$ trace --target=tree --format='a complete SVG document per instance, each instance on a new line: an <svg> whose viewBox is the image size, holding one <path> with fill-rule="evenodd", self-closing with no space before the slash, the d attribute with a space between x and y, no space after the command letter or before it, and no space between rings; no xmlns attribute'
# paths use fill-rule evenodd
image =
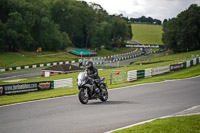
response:
<svg viewBox="0 0 200 133"><path fill-rule="evenodd" d="M6 29L6 25L2 23L1 19L0 22L0 51L4 51L5 47L5 40L6 32L5 34Z"/></svg>
<svg viewBox="0 0 200 133"><path fill-rule="evenodd" d="M167 22L164 23L163 28L164 33L163 34L163 41L166 46L171 49L175 52L181 52L193 50L200 49L200 20L200 14L196 12L200 12L200 7L195 4L192 4L188 9L180 13L176 18L172 19Z"/></svg>
<svg viewBox="0 0 200 133"><path fill-rule="evenodd" d="M163 24L168 22L167 18L166 20L165 18L163 21Z"/></svg>
<svg viewBox="0 0 200 133"><path fill-rule="evenodd" d="M2 29L0 32L0 51L11 51L28 50L35 51L38 47L42 47L45 50L55 50L64 49L69 46L84 47L86 48L91 47L96 47L100 48L101 45L110 46L111 43L117 41L121 43L127 39L132 37L131 28L128 23L128 19L122 16L110 16L100 5L93 3L89 4L83 1L69 0L1 0L0 5L0 28Z"/></svg>
<svg viewBox="0 0 200 133"><path fill-rule="evenodd" d="M160 25L163 23L161 21L157 19L153 19L152 17L147 17L143 16L139 18L130 18L131 23L141 23L154 24Z"/></svg>
<svg viewBox="0 0 200 133"><path fill-rule="evenodd" d="M131 34L130 36L129 32L130 34L129 26L126 21L125 21L118 16L114 16L112 19L112 42L116 44L123 43L125 42L125 40L130 39Z"/></svg>
<svg viewBox="0 0 200 133"><path fill-rule="evenodd" d="M103 45L107 47L110 47L111 41L111 34L112 28L111 24L110 24L107 22L103 22L101 23L97 26L96 30L93 35L91 39L91 44L92 48L101 48L102 44Z"/></svg>
<svg viewBox="0 0 200 133"><path fill-rule="evenodd" d="M16 12L12 13L9 13L9 17L6 24L7 30L6 40L6 44L7 44L10 51L17 51L21 49L22 48L28 48L30 46L32 39L31 35L30 34L27 30L24 22L20 13Z"/></svg>

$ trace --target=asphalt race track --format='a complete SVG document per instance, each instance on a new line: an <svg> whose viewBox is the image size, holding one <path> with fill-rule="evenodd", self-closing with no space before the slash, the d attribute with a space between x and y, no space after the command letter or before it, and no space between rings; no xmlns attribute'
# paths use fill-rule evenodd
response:
<svg viewBox="0 0 200 133"><path fill-rule="evenodd" d="M103 103L98 100L90 101L88 105L82 105L78 100L78 96L71 96L51 99L38 101L0 107L0 133L66 133L70 132L75 133L100 133L139 122L163 116L170 115L200 104L200 76L195 78L181 80L171 81L142 85L127 87L119 89L109 90L109 99L107 102Z"/></svg>
<svg viewBox="0 0 200 133"><path fill-rule="evenodd" d="M3 80L12 78L21 77L35 75L41 75L41 69L37 70L26 71L18 72L13 72L4 74L0 74L0 80Z"/></svg>

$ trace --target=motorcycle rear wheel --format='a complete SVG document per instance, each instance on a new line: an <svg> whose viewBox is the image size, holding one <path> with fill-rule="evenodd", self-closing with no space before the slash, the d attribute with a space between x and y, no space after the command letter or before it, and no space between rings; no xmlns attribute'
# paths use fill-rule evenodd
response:
<svg viewBox="0 0 200 133"><path fill-rule="evenodd" d="M85 94L84 89L80 89L78 96L79 97L79 101L83 104L87 104L89 99L89 97L87 93L87 91Z"/></svg>

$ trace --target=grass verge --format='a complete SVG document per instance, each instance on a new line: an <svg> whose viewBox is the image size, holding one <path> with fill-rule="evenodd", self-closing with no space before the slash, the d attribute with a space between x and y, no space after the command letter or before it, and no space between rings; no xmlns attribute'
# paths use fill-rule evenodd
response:
<svg viewBox="0 0 200 133"><path fill-rule="evenodd" d="M200 115L192 115L190 116L184 116L174 117L162 119L158 119L151 122L140 125L135 126L130 128L125 129L113 132L114 133L199 133L200 131Z"/></svg>
<svg viewBox="0 0 200 133"><path fill-rule="evenodd" d="M103 49L97 51L97 55L101 57L106 56L114 55L119 54L125 53L135 50L135 48L115 48L111 50Z"/></svg>

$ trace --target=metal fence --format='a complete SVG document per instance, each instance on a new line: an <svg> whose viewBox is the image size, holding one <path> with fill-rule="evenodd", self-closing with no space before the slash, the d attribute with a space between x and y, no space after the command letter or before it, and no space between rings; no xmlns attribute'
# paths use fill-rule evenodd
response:
<svg viewBox="0 0 200 133"><path fill-rule="evenodd" d="M111 73L110 80L110 84L124 83L126 80L126 73L122 70L113 70Z"/></svg>

